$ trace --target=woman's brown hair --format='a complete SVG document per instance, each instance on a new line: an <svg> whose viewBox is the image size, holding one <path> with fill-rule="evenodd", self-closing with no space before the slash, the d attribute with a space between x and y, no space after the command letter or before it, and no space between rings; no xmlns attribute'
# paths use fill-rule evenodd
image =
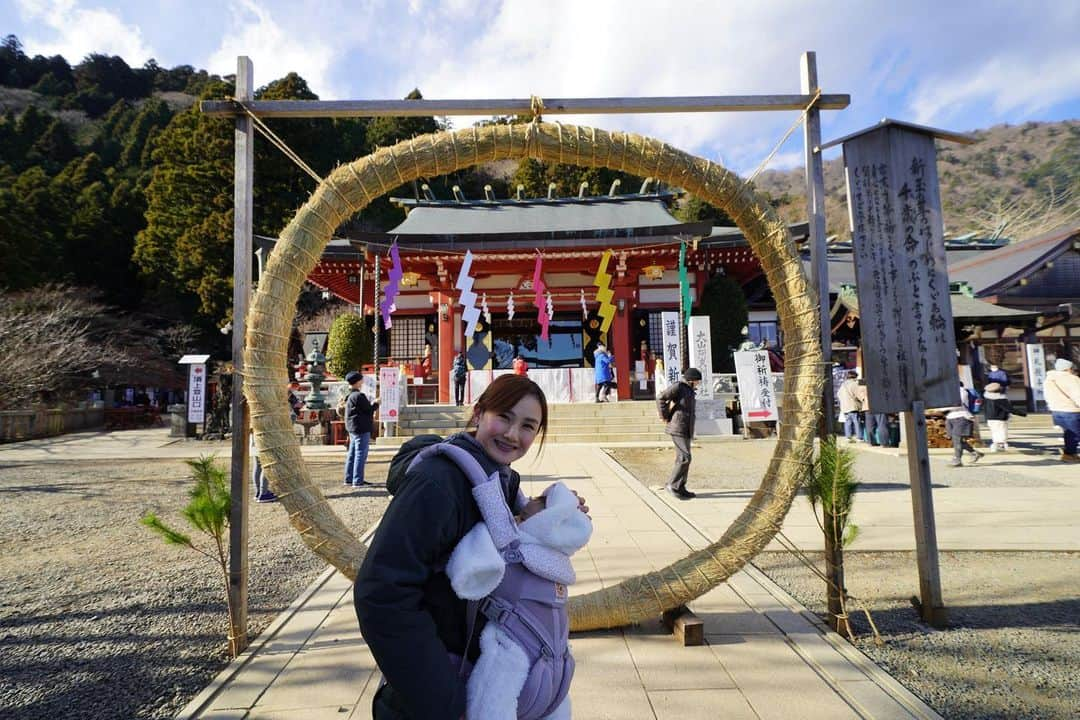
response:
<svg viewBox="0 0 1080 720"><path fill-rule="evenodd" d="M487 387L474 404L468 424L468 428L475 428L484 412L502 413L513 409L522 398L531 395L540 403L541 411L538 433L541 448L543 447L548 423L548 409L545 395L540 387L526 376L513 374L506 374L498 377Z"/></svg>

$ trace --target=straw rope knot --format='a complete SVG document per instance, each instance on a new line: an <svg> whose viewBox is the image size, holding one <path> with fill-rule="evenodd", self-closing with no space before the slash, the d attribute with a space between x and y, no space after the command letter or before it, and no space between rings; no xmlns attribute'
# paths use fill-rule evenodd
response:
<svg viewBox="0 0 1080 720"><path fill-rule="evenodd" d="M544 108L543 100L539 96L533 95L530 98L530 111L533 117L533 122L542 122L542 115Z"/></svg>

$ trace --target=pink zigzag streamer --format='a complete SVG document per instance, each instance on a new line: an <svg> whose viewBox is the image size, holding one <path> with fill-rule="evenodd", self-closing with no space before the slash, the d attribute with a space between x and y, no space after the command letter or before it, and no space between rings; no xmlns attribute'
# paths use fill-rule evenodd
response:
<svg viewBox="0 0 1080 720"><path fill-rule="evenodd" d="M383 301L380 305L384 327L388 329L392 327L391 313L396 309L395 300L400 288L400 282L403 276L403 272L397 245L395 240L390 249L390 253L392 260L392 266L388 274L388 279Z"/></svg>
<svg viewBox="0 0 1080 720"><path fill-rule="evenodd" d="M546 290L546 286L541 277L542 269L542 255L537 254L533 278L534 303L538 310L538 321L541 327L541 338L546 341L549 340L549 332L550 318L546 310L546 300L544 295Z"/></svg>

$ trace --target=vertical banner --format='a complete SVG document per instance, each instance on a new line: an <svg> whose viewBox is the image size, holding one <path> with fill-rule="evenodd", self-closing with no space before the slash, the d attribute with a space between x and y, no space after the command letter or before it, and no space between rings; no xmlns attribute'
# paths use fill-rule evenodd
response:
<svg viewBox="0 0 1080 720"><path fill-rule="evenodd" d="M400 392L398 381L399 374L397 367L384 367L379 369L379 388L380 392L379 405L379 421L384 422L397 422L399 418Z"/></svg>
<svg viewBox="0 0 1080 720"><path fill-rule="evenodd" d="M187 421L193 424L203 423L205 418L206 382L206 364L190 364L189 373Z"/></svg>
<svg viewBox="0 0 1080 720"><path fill-rule="evenodd" d="M1025 344L1025 350L1033 401L1037 402L1045 402L1044 387L1046 372L1045 352L1042 344Z"/></svg>
<svg viewBox="0 0 1080 720"><path fill-rule="evenodd" d="M862 363L871 407L878 413L910 410L912 402L920 399L929 407L946 407L954 404L957 390L956 347L945 254L934 137L896 127L884 127L843 142L861 330Z"/></svg>
<svg viewBox="0 0 1080 720"><path fill-rule="evenodd" d="M744 422L756 422L777 420L776 399L774 395L768 353L762 349L757 351L742 351L733 353L738 385L740 403Z"/></svg>
<svg viewBox="0 0 1080 720"><path fill-rule="evenodd" d="M698 369L702 374L703 380L697 391L697 397L704 399L713 399L711 341L710 318L706 316L691 316L689 320L689 334L690 366Z"/></svg>
<svg viewBox="0 0 1080 720"><path fill-rule="evenodd" d="M667 382L669 386L679 381L681 372L680 333L679 312L662 312L661 317L663 333L663 360Z"/></svg>

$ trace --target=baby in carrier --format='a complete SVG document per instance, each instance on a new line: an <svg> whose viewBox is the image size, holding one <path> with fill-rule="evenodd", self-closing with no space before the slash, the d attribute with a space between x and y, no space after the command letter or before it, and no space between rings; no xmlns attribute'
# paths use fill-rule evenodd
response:
<svg viewBox="0 0 1080 720"><path fill-rule="evenodd" d="M452 459L469 475L475 498L484 519L460 540L444 568L456 594L469 602L468 632L471 637L477 616L481 613L488 619L479 639L481 653L467 680L467 720L567 720L571 717L568 691L575 667L568 643L567 587L577 580L569 557L588 542L592 531L591 519L579 509L578 497L562 483L552 484L541 497L528 501L520 494L515 505L522 510L516 519L505 503L497 474L487 478L463 464L472 459L464 453ZM439 444L420 453L439 452L453 456L454 446Z"/></svg>

